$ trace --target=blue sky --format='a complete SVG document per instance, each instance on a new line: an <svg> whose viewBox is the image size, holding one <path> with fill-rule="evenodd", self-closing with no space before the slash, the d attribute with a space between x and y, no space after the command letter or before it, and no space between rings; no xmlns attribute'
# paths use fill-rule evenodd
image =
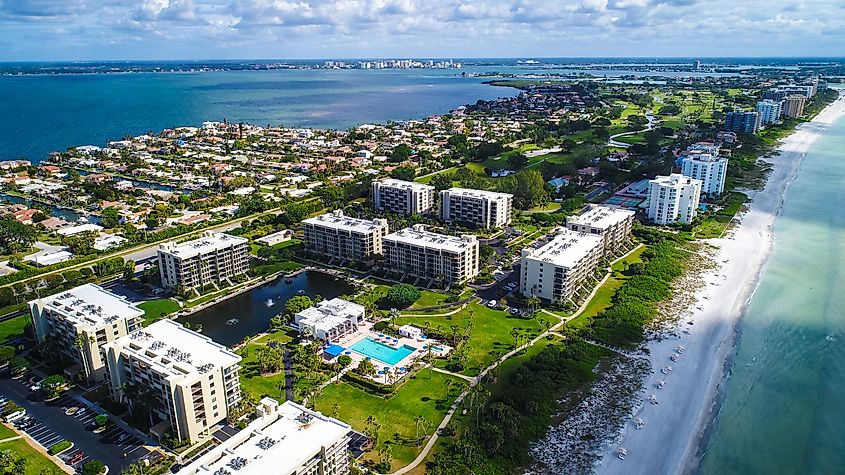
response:
<svg viewBox="0 0 845 475"><path fill-rule="evenodd" d="M562 57L595 56L837 56L845 55L845 0L589 0L567 1L535 0L27 0L0 0L0 61L33 60L279 58L404 57Z"/></svg>

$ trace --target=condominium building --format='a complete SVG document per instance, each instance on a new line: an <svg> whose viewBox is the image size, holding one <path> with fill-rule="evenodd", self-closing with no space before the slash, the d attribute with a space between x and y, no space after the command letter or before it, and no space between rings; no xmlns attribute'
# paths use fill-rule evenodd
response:
<svg viewBox="0 0 845 475"><path fill-rule="evenodd" d="M262 398L256 412L257 417L247 427L179 470L176 475L263 475L267 474L282 475L346 475L350 473L349 449L351 429L349 425L290 401L280 404L272 398Z"/></svg>
<svg viewBox="0 0 845 475"><path fill-rule="evenodd" d="M728 158L720 156L708 154L691 154L682 159L681 165L682 175L701 181L701 193L705 195L714 196L723 194L728 165Z"/></svg>
<svg viewBox="0 0 845 475"><path fill-rule="evenodd" d="M770 124L778 122L782 114L782 101L779 101L768 99L757 102L756 109L760 116L760 120L761 124Z"/></svg>
<svg viewBox="0 0 845 475"><path fill-rule="evenodd" d="M105 360L104 345L128 334L141 326L144 312L124 298L93 284L86 284L64 292L29 302L29 308L36 340L41 344L46 344L52 353L77 363L87 379L95 381L102 381L105 371Z"/></svg>
<svg viewBox="0 0 845 475"><path fill-rule="evenodd" d="M690 223L695 216L699 205L702 181L679 174L672 174L668 176L658 176L649 182L648 218L655 223L663 225L678 223Z"/></svg>
<svg viewBox="0 0 845 475"><path fill-rule="evenodd" d="M617 250L630 240L633 222L636 213L631 210L600 205L590 204L580 214L567 217L566 227L572 231L601 236L603 240L603 253L611 253Z"/></svg>
<svg viewBox="0 0 845 475"><path fill-rule="evenodd" d="M479 271L479 243L475 235L450 236L427 231L421 224L384 236L384 255L387 269L402 278L411 277L421 278L430 285L438 283L449 285L461 284L475 277Z"/></svg>
<svg viewBox="0 0 845 475"><path fill-rule="evenodd" d="M305 233L305 250L329 258L361 262L370 262L375 255L382 254L382 240L389 230L387 220L383 219L368 220L349 217L345 216L341 209L335 211L304 220L303 224Z"/></svg>
<svg viewBox="0 0 845 475"><path fill-rule="evenodd" d="M573 297L581 283L594 270L603 254L604 248L604 236L582 232L577 232L563 228L549 241L539 249L530 247L522 250L521 259L521 267L520 290L523 296L528 297L532 295L554 302L564 301Z"/></svg>
<svg viewBox="0 0 845 475"><path fill-rule="evenodd" d="M461 188L452 188L440 192L441 202L441 219L446 222L465 223L484 228L496 228L505 226L511 223L513 195L503 193Z"/></svg>
<svg viewBox="0 0 845 475"><path fill-rule="evenodd" d="M161 244L158 249L158 259L162 285L165 289L172 289L179 286L186 290L191 290L229 279L236 276L246 274L249 268L248 239L210 231L205 231L201 238L179 244L172 242Z"/></svg>
<svg viewBox="0 0 845 475"><path fill-rule="evenodd" d="M383 211L388 211L405 215L417 214L422 215L428 214L433 210L435 198L435 187L419 183L387 178L382 180L372 181L373 204L376 209Z"/></svg>
<svg viewBox="0 0 845 475"><path fill-rule="evenodd" d="M759 130L761 122L760 119L760 114L756 111L736 111L732 112L728 112L725 117L725 129L734 132L750 134L755 134Z"/></svg>
<svg viewBox="0 0 845 475"><path fill-rule="evenodd" d="M365 314L365 306L339 298L335 298L327 301L322 301L313 306L296 313L294 319L294 325L302 333L307 333L316 338L326 342L336 341L345 335L355 332L358 324L364 320Z"/></svg>
<svg viewBox="0 0 845 475"><path fill-rule="evenodd" d="M783 115L790 118L800 118L804 113L804 108L807 100L805 96L798 94L794 94L786 97L783 102Z"/></svg>
<svg viewBox="0 0 845 475"><path fill-rule="evenodd" d="M159 437L168 432L182 440L196 441L201 435L205 435L228 416L230 409L238 405L241 399L239 375L241 357L207 337L191 330L172 320L166 319L158 321L143 329L135 331L106 345L108 371L106 378L115 399L125 401L131 406L148 411L154 422L159 421L150 430L151 435Z"/></svg>

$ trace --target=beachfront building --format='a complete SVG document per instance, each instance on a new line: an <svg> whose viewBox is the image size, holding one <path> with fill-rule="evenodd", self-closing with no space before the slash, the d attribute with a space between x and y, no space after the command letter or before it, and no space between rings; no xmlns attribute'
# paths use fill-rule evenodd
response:
<svg viewBox="0 0 845 475"><path fill-rule="evenodd" d="M107 367L106 379L114 398L149 413L153 421L158 421L150 430L151 435L159 438L169 432L179 439L195 441L202 435L206 435L240 403L241 397L239 374L241 357L207 337L191 330L172 320L166 319L156 322L143 329L136 330L106 345Z"/></svg>
<svg viewBox="0 0 845 475"><path fill-rule="evenodd" d="M786 96L783 102L783 115L790 118L798 118L802 116L804 112L804 108L807 100L805 96L798 94Z"/></svg>
<svg viewBox="0 0 845 475"><path fill-rule="evenodd" d="M682 175L701 181L701 195L716 196L720 195L724 192L724 188L728 165L728 158L716 155L706 154L691 154L682 159L681 166Z"/></svg>
<svg viewBox="0 0 845 475"><path fill-rule="evenodd" d="M435 193L435 187L419 183L387 178L388 179L377 180L372 182L373 203L374 209L406 215L414 214L423 215L429 214L434 209Z"/></svg>
<svg viewBox="0 0 845 475"><path fill-rule="evenodd" d="M331 259L338 259L342 261L371 262L374 256L382 253L382 239L388 231L388 222L384 219L366 220L345 216L342 210L335 211L304 220L303 222L305 237L304 249L308 252Z"/></svg>
<svg viewBox="0 0 845 475"><path fill-rule="evenodd" d="M61 293L28 302L34 332L38 343L46 345L53 354L74 362L89 381L101 381L105 373L105 357L103 349L104 345L128 334L141 326L144 312L124 298L93 284L89 283Z"/></svg>
<svg viewBox="0 0 845 475"><path fill-rule="evenodd" d="M520 292L526 297L533 295L552 302L560 302L573 298L581 284L596 267L604 251L604 238L599 235L562 228L550 241L538 248L529 247L522 250L521 261Z"/></svg>
<svg viewBox="0 0 845 475"><path fill-rule="evenodd" d="M765 99L757 102L756 109L760 116L760 120L761 124L770 124L778 122L782 114L782 101L780 101L769 99Z"/></svg>
<svg viewBox="0 0 845 475"><path fill-rule="evenodd" d="M679 174L672 174L668 176L658 176L649 182L648 219L657 224L664 225L678 223L691 223L696 214L699 203L702 185L702 181Z"/></svg>
<svg viewBox="0 0 845 475"><path fill-rule="evenodd" d="M178 244L171 242L161 244L158 249L158 260L162 286L167 289L181 288L188 291L231 279L236 276L245 275L249 268L249 248L247 239L226 234L207 231L198 239Z"/></svg>
<svg viewBox="0 0 845 475"><path fill-rule="evenodd" d="M339 298L334 298L327 301L322 301L313 306L296 313L294 319L294 326L304 333L326 342L333 342L348 334L355 332L359 323L363 322L365 315L365 306Z"/></svg>
<svg viewBox="0 0 845 475"><path fill-rule="evenodd" d="M451 188L440 192L441 204L441 219L446 222L463 223L484 228L497 228L505 226L511 223L511 217L513 206L513 195L505 193L494 192L461 188Z"/></svg>
<svg viewBox="0 0 845 475"><path fill-rule="evenodd" d="M282 475L346 475L350 473L349 449L351 429L349 425L290 401L280 404L272 398L262 398L256 411L256 418L245 428L179 470L177 475L263 475L267 474Z"/></svg>
<svg viewBox="0 0 845 475"><path fill-rule="evenodd" d="M759 130L761 124L759 111L734 111L732 112L728 112L725 116L725 130L739 133L754 134Z"/></svg>
<svg viewBox="0 0 845 475"><path fill-rule="evenodd" d="M610 254L622 248L629 242L635 215L635 211L614 207L591 204L584 208L580 214L567 217L566 227L572 231L601 236L603 240L603 250L604 254Z"/></svg>
<svg viewBox="0 0 845 475"><path fill-rule="evenodd" d="M422 224L384 236L384 257L386 269L401 279L412 277L422 281L427 286L436 285L440 286L461 284L475 277L479 271L479 243L475 235L450 236L427 231Z"/></svg>

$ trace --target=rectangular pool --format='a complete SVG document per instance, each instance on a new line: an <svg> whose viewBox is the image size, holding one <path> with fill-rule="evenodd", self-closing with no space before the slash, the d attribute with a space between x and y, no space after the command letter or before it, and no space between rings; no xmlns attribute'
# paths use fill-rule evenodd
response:
<svg viewBox="0 0 845 475"><path fill-rule="evenodd" d="M416 348L407 345L397 348L392 347L378 342L369 337L367 337L353 344L349 349L367 357L386 363L387 365L394 366L407 356L414 352Z"/></svg>

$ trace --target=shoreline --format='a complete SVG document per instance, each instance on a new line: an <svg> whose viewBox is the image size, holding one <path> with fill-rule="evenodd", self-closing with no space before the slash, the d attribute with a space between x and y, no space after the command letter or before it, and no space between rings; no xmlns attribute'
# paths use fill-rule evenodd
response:
<svg viewBox="0 0 845 475"><path fill-rule="evenodd" d="M800 171L802 162L810 148L831 124L845 114L845 94L840 93L839 98L824 109L811 121L798 126L794 132L780 142L778 153L762 159L774 165L763 189L749 192L750 203L747 210L738 216L739 223L725 237L704 241L717 246L714 258L718 267L700 274L706 285L694 292L695 302L690 309L681 310L681 321L676 328L664 331L666 338L646 342L653 371L643 381L643 386L637 397L646 398L653 394L658 398L659 405L645 404L639 405L619 433L617 439L603 445L599 461L595 465L596 472L602 474L694 473L709 441L709 435L717 420L725 384L730 376L731 361L741 336L738 326L758 286L774 244L772 226L783 210L787 190ZM669 359L680 344L686 348L675 363ZM629 452L625 460L618 460L615 452L622 446ZM633 418L643 418L646 427L638 431L634 426ZM671 364L673 371L665 375L659 371ZM656 386L658 380L665 380L665 387L659 390Z"/></svg>

